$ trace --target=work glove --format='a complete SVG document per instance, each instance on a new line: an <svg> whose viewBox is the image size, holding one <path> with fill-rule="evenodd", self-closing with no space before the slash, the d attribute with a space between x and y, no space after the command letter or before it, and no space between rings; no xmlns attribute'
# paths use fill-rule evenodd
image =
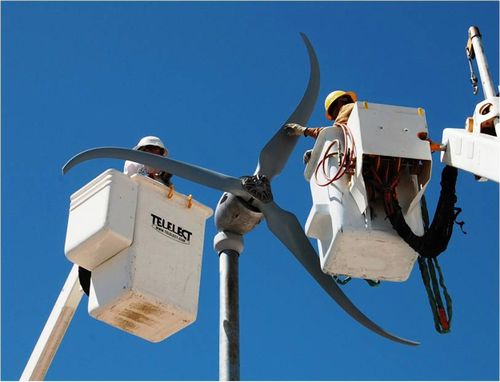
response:
<svg viewBox="0 0 500 382"><path fill-rule="evenodd" d="M289 124L285 124L284 127L285 130L289 136L303 136L306 130L306 127L301 126L300 124L292 123L287 123Z"/></svg>
<svg viewBox="0 0 500 382"><path fill-rule="evenodd" d="M149 167L142 164L138 167L137 172L138 174L144 176L148 177L154 170Z"/></svg>
<svg viewBox="0 0 500 382"><path fill-rule="evenodd" d="M172 174L170 174L164 171L160 171L154 175L154 179L159 181L168 186L172 184L171 183Z"/></svg>
<svg viewBox="0 0 500 382"><path fill-rule="evenodd" d="M303 156L303 160L304 164L307 164L310 160L312 153L313 150L311 149L305 152Z"/></svg>

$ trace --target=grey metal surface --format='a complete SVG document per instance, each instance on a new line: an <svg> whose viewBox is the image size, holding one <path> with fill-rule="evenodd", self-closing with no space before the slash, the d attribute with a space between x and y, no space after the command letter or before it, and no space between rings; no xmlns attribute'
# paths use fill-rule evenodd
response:
<svg viewBox="0 0 500 382"><path fill-rule="evenodd" d="M269 202L273 200L273 196L271 190L271 185L269 179L266 175L254 175L252 176L244 176L240 178L242 182L242 188L246 191L254 198L265 203Z"/></svg>
<svg viewBox="0 0 500 382"><path fill-rule="evenodd" d="M243 235L228 231L219 231L215 236L213 241L214 247L215 252L219 255L223 251L231 250L236 252L239 254L243 253L244 245Z"/></svg>
<svg viewBox="0 0 500 382"><path fill-rule="evenodd" d="M281 172L285 165L298 140L299 136L289 136L285 131L281 125L279 129L262 150L259 156L257 168L254 173L256 175L265 175L271 180ZM301 36L306 46L308 52L310 64L310 75L308 85L300 102L294 111L289 117L284 124L289 123L297 123L302 125L306 125L313 110L319 93L320 77L320 73L318 61L313 47L306 35L301 32Z"/></svg>
<svg viewBox="0 0 500 382"><path fill-rule="evenodd" d="M93 159L104 158L110 158L134 161L169 173L208 187L245 197L248 195L242 188L240 179L226 175L194 165L148 153L131 149L110 147L102 147L84 151L76 155L67 162L63 167L63 174L65 174L77 164Z"/></svg>
<svg viewBox="0 0 500 382"><path fill-rule="evenodd" d="M263 216L261 212L241 198L229 193L224 193L219 201L215 211L214 218L218 231L227 231L242 235L252 230L262 220Z"/></svg>
<svg viewBox="0 0 500 382"><path fill-rule="evenodd" d="M482 41L482 37L480 33L479 28L475 26L471 26L468 31L473 47L474 54L476 59L477 66L479 71L483 92L485 99L495 97L496 93L495 88L485 53L483 47Z"/></svg>
<svg viewBox="0 0 500 382"><path fill-rule="evenodd" d="M219 329L220 333L219 338L219 381L237 381L240 379L239 324L239 271L238 267L239 259L239 253L231 250L226 250L219 253L220 281L220 323Z"/></svg>
<svg viewBox="0 0 500 382"><path fill-rule="evenodd" d="M269 228L273 233L292 253L302 265L321 286L337 303L342 308L353 318L365 327L382 336L389 339L403 344L412 345L417 345L420 343L398 337L387 332L372 321L358 309L342 291L331 276L324 274L321 270L319 259L316 253L295 215L282 209L273 202L265 204L261 203L257 204L264 214Z"/></svg>

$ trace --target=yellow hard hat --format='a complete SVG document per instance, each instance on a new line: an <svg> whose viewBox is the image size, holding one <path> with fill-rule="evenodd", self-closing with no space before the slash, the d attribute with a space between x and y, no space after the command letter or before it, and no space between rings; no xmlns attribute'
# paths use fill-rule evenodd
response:
<svg viewBox="0 0 500 382"><path fill-rule="evenodd" d="M328 111L331 106L336 100L345 95L350 96L355 103L357 99L357 96L355 92L349 91L338 90L331 92L325 99L325 107L326 115L328 119L332 119L331 115L329 115Z"/></svg>

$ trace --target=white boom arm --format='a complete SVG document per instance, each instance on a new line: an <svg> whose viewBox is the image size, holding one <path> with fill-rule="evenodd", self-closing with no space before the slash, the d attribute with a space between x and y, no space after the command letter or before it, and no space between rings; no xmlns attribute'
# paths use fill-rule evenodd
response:
<svg viewBox="0 0 500 382"><path fill-rule="evenodd" d="M483 92L485 99L477 104L473 117L466 118L465 129L444 129L442 141L447 150L441 153L441 161L449 165L475 174L481 180L492 180L500 183L500 147L499 98L496 94L481 40L481 35L477 27L470 27L468 40L466 49L469 60L476 58L477 65L480 75Z"/></svg>
<svg viewBox="0 0 500 382"><path fill-rule="evenodd" d="M39 338L20 379L22 381L43 380L64 336L82 297L83 293L79 282L78 269L78 265L73 265L71 270Z"/></svg>

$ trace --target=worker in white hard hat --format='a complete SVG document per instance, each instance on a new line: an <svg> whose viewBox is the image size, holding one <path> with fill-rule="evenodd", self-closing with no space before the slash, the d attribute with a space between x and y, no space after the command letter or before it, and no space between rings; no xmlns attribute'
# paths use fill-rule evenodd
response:
<svg viewBox="0 0 500 382"><path fill-rule="evenodd" d="M164 171L155 169L139 163L130 161L126 161L124 165L124 173L129 176L136 174L138 174L149 177L162 183L168 186L173 186L171 181L172 175ZM142 151L166 157L168 155L168 151L161 140L161 139L155 136L147 136L142 138L134 148L134 150Z"/></svg>
<svg viewBox="0 0 500 382"><path fill-rule="evenodd" d="M352 91L335 90L328 95L325 100L325 106L326 116L329 120L333 120L335 124L345 124L348 120L358 96ZM290 136L308 136L316 139L321 131L324 127L312 128L305 127L295 123L289 123L285 125L285 129Z"/></svg>
<svg viewBox="0 0 500 382"><path fill-rule="evenodd" d="M151 168L139 163L131 161L126 161L124 165L124 173L129 176L136 174L139 174L156 180L170 187L173 186L171 181L172 175L164 171ZM161 140L157 137L153 136L146 136L141 139L133 149L142 151L166 157L168 155L168 151ZM79 274L79 281L85 294L89 295L90 291L91 277L91 271L79 266L78 272Z"/></svg>

